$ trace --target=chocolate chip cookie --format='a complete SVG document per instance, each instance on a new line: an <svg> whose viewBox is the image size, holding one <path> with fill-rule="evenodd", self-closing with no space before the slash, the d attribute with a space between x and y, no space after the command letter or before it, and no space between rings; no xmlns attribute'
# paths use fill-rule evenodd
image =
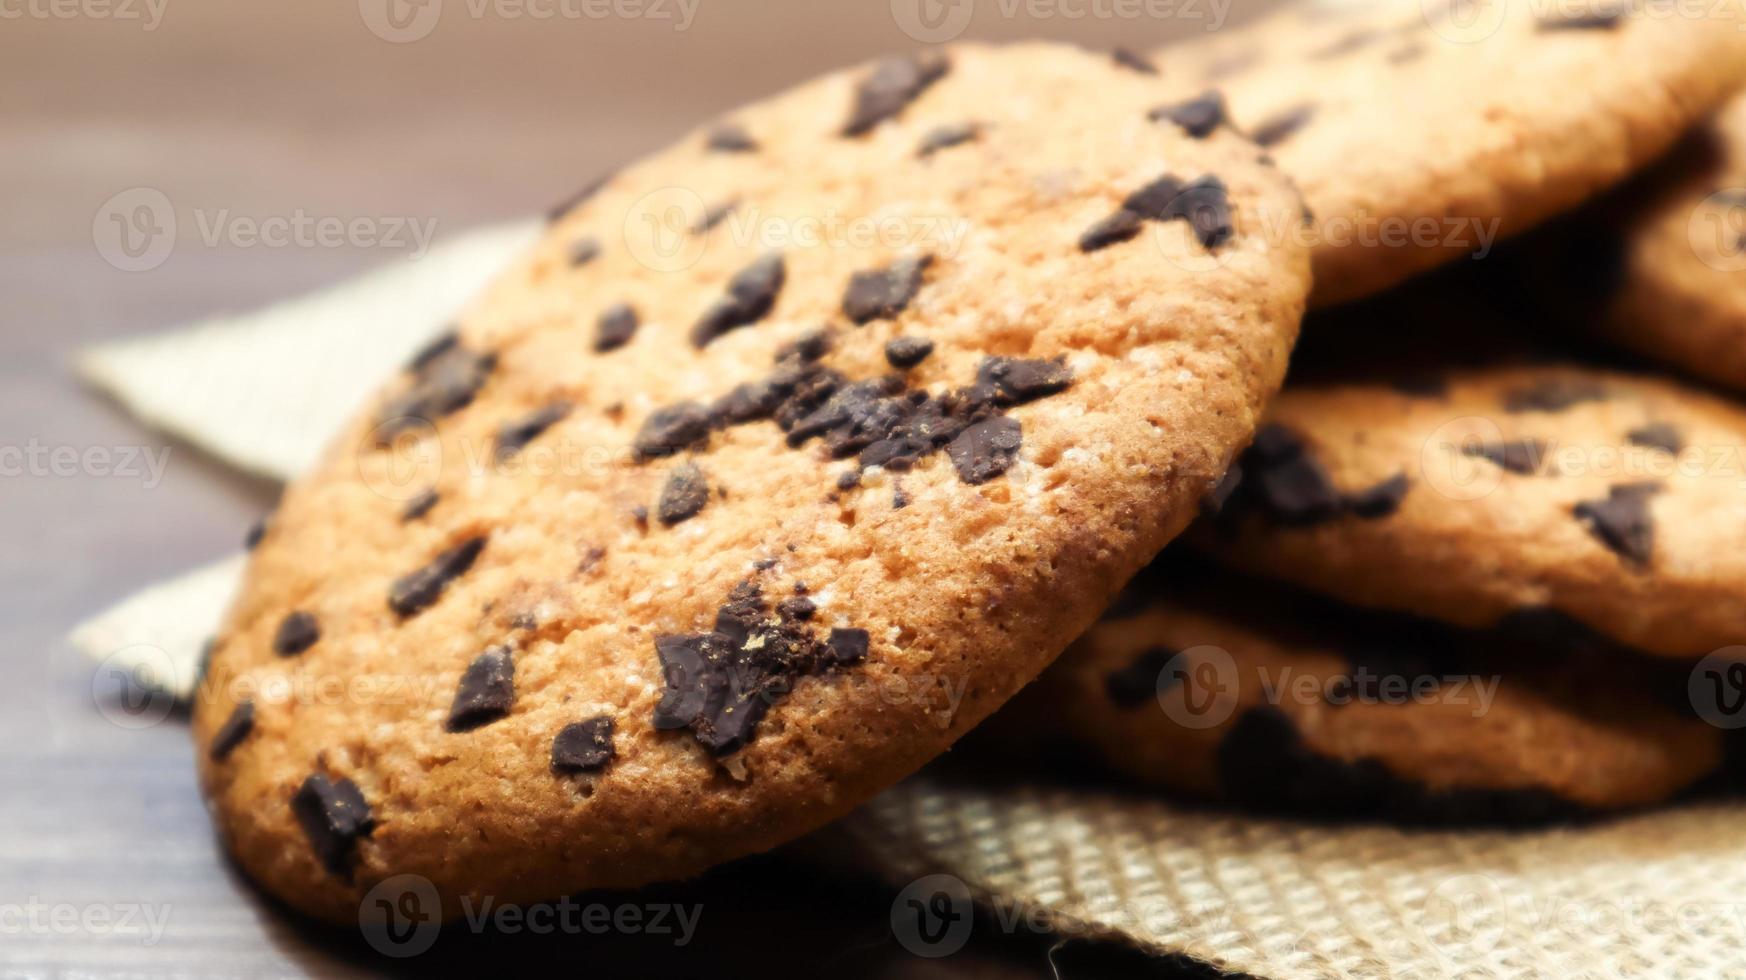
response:
<svg viewBox="0 0 1746 980"><path fill-rule="evenodd" d="M1746 390L1746 96L1732 100L1703 130L1681 144L1679 153L1612 201L1626 213L1614 230L1621 240L1616 269L1592 274L1590 280L1613 286L1596 321L1609 340L1645 356L1668 363L1696 376Z"/></svg>
<svg viewBox="0 0 1746 980"><path fill-rule="evenodd" d="M1196 570L1190 583L1179 568L1164 584L1145 574L1116 606L1031 687L989 723L994 739L1009 746L1019 730L1067 735L1119 773L1180 792L1296 814L1374 816L1438 823L1559 820L1661 802L1717 772L1723 765L1723 734L1682 707L1687 672L1679 665L1645 658L1562 660L1527 643L1456 630L1421 619L1352 610L1266 585Z"/></svg>
<svg viewBox="0 0 1746 980"><path fill-rule="evenodd" d="M1689 9L1651 0L1560 7L1501 0L1371 0L1299 4L1216 38L1165 48L1154 56L1176 95L1153 110L1156 119L1187 132L1209 131L1224 120L1250 133L1298 181L1314 216L1315 306L1359 298L1440 263L1489 251L1491 244L1576 205L1648 163L1717 106L1746 79L1746 39L1737 7L1721 4Z"/></svg>
<svg viewBox="0 0 1746 980"><path fill-rule="evenodd" d="M1522 632L1543 643L1600 650L1621 647L1662 656L1696 658L1746 641L1746 409L1675 382L1579 366L1524 365L1465 369L1442 375L1389 377L1288 389L1211 506L1219 511L1196 541L1210 554L1238 569L1285 581L1361 606L1414 613L1464 627Z"/></svg>
<svg viewBox="0 0 1746 980"><path fill-rule="evenodd" d="M1183 525L1243 445L1280 382L1308 290L1308 251L1263 232L1302 211L1295 191L1235 132L1196 138L1147 120L1156 82L1101 55L1048 45L945 48L842 71L726 117L559 206L549 234L405 370L286 497L255 550L241 595L214 648L193 724L217 826L244 868L289 903L324 918L355 922L360 895L392 875L427 878L451 917L463 898L511 903L679 877L795 837L840 815L937 754L1034 676Z"/></svg>

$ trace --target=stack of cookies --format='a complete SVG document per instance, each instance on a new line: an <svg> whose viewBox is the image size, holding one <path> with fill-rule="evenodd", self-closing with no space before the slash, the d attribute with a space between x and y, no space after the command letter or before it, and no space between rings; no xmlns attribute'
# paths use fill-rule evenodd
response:
<svg viewBox="0 0 1746 980"><path fill-rule="evenodd" d="M1623 185L1713 118L1746 76L1746 31L1727 13L1628 5L1552 15L1499 0L1290 9L1258 25L1185 48L1113 55L1046 44L948 46L850 68L714 121L669 150L595 183L553 212L550 232L369 404L260 528L245 586L213 646L194 716L203 781L220 834L248 873L302 911L348 923L377 883L415 874L443 899L516 903L687 876L822 827L937 756L1010 700L979 744L1064 738L1121 773L1170 790L1311 814L1560 819L1661 802L1725 775L1728 745L1687 694L1695 664L1746 637L1746 473L1687 462L1746 442L1746 410L1690 381L1645 376L1562 338L1532 295L1538 255L1568 290L1572 251L1548 234L1524 240L1507 264L1460 261ZM1696 254L1668 242L1693 196L1726 219L1725 171L1684 172L1662 193L1603 200L1622 260L1593 282L1591 331L1716 381L1740 380L1746 325L1713 265L1739 249Z"/></svg>

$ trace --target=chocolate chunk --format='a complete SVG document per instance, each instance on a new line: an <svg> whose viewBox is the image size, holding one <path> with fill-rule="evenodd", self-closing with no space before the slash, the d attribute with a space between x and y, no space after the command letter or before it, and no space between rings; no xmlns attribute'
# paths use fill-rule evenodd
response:
<svg viewBox="0 0 1746 980"><path fill-rule="evenodd" d="M1612 29L1622 22L1629 12L1628 4L1620 3L1598 7L1589 11L1543 17L1536 22L1537 29L1544 32L1572 30Z"/></svg>
<svg viewBox="0 0 1746 980"><path fill-rule="evenodd" d="M426 490L408 502L402 512L401 517L402 522L409 522L424 517L433 509L440 499L439 493L434 490Z"/></svg>
<svg viewBox="0 0 1746 980"><path fill-rule="evenodd" d="M935 348L934 342L926 338L914 337L898 337L887 342L884 349L887 361L894 367L900 369L912 368L930 356Z"/></svg>
<svg viewBox="0 0 1746 980"><path fill-rule="evenodd" d="M949 69L949 63L943 55L930 51L910 57L887 58L878 63L872 72L858 87L854 106L841 134L846 137L859 137L869 132L881 123L898 115L929 87L945 75Z"/></svg>
<svg viewBox="0 0 1746 980"><path fill-rule="evenodd" d="M570 402L560 400L547 405L518 420L502 426L497 434L496 457L500 463L516 455L553 425L567 417L571 410Z"/></svg>
<svg viewBox="0 0 1746 980"><path fill-rule="evenodd" d="M1347 496L1346 507L1352 513L1364 519L1377 519L1396 513L1410 489L1410 484L1406 475L1402 473L1369 488Z"/></svg>
<svg viewBox="0 0 1746 980"><path fill-rule="evenodd" d="M245 533L243 542L245 550L252 551L259 545L264 538L268 529L269 517L263 517L252 523Z"/></svg>
<svg viewBox="0 0 1746 980"><path fill-rule="evenodd" d="M1131 710L1152 701L1158 694L1164 670L1178 652L1162 647L1153 647L1144 651L1129 665L1105 676L1105 691L1111 702L1119 708ZM1165 687L1175 686L1179 679L1171 677Z"/></svg>
<svg viewBox="0 0 1746 980"><path fill-rule="evenodd" d="M671 526L693 517L703 509L709 500L709 487L701 470L694 464L688 462L673 469L662 491L657 508L657 516L664 525Z"/></svg>
<svg viewBox="0 0 1746 980"><path fill-rule="evenodd" d="M1685 445L1684 437L1678 428L1668 423L1652 423L1631 431L1628 435L1629 441L1636 446L1646 448L1659 449L1676 456L1683 452Z"/></svg>
<svg viewBox="0 0 1746 980"><path fill-rule="evenodd" d="M828 635L826 646L828 659L831 664L838 666L847 666L859 663L865 659L869 649L870 636L866 630L856 629L833 628Z"/></svg>
<svg viewBox="0 0 1746 980"><path fill-rule="evenodd" d="M551 766L555 773L572 774L599 771L617 756L614 743L615 723L610 715L600 715L589 719L566 726L555 738L552 745Z"/></svg>
<svg viewBox="0 0 1746 980"><path fill-rule="evenodd" d="M780 254L770 254L761 258L734 276L729 284L726 296L716 302L693 327L691 338L694 347L703 348L724 333L758 322L770 312L784 284L786 272L784 260Z"/></svg>
<svg viewBox="0 0 1746 980"><path fill-rule="evenodd" d="M740 203L736 200L713 206L706 210L693 225L693 233L699 235L708 233L717 227L737 210Z"/></svg>
<svg viewBox="0 0 1746 980"><path fill-rule="evenodd" d="M1251 139L1258 145L1264 147L1272 147L1286 140L1305 126L1314 115L1314 106L1303 104L1284 111L1272 117L1255 128L1250 134Z"/></svg>
<svg viewBox="0 0 1746 980"><path fill-rule="evenodd" d="M432 346L415 358L412 367L414 379L408 390L388 400L378 414L377 444L381 446L389 444L396 436L459 410L470 404L496 366L496 355L474 353L457 342Z"/></svg>
<svg viewBox="0 0 1746 980"><path fill-rule="evenodd" d="M978 370L978 381L993 387L1000 405L1018 405L1061 392L1070 386L1073 380L1071 371L1060 360L1025 359L997 356L984 359Z"/></svg>
<svg viewBox="0 0 1746 980"><path fill-rule="evenodd" d="M490 648L473 660L461 678L445 728L450 733L468 732L505 717L514 704L514 664L510 649L501 646Z"/></svg>
<svg viewBox="0 0 1746 980"><path fill-rule="evenodd" d="M934 258L930 255L897 261L885 268L852 274L841 308L851 321L859 326L878 319L894 318L906 309L923 284L923 274Z"/></svg>
<svg viewBox="0 0 1746 980"><path fill-rule="evenodd" d="M806 621L811 619L816 611L816 606L813 601L803 596L796 596L781 601L777 607L778 615L785 620L793 620Z"/></svg>
<svg viewBox="0 0 1746 980"><path fill-rule="evenodd" d="M613 175L607 174L584 186L570 197L549 209L547 214L548 222L555 223L568 215L592 198L611 181Z"/></svg>
<svg viewBox="0 0 1746 980"><path fill-rule="evenodd" d="M253 730L255 717L255 707L252 701L245 700L239 703L215 735L209 749L209 758L214 761L223 761L240 745Z"/></svg>
<svg viewBox="0 0 1746 980"><path fill-rule="evenodd" d="M634 308L626 304L619 304L610 308L602 314L598 323L594 348L596 352L605 353L622 347L632 339L639 325L639 318Z"/></svg>
<svg viewBox="0 0 1746 980"><path fill-rule="evenodd" d="M756 152L760 146L743 127L737 124L724 124L712 129L707 141L707 148L712 151L730 153L747 153Z"/></svg>
<svg viewBox="0 0 1746 980"><path fill-rule="evenodd" d="M1234 232L1226 188L1216 177L1203 177L1189 184L1168 175L1154 181L1129 196L1118 211L1085 233L1080 240L1082 250L1089 251L1132 238L1138 234L1141 219L1163 222L1178 219L1187 220L1202 246L1211 249L1228 240Z"/></svg>
<svg viewBox="0 0 1746 980"><path fill-rule="evenodd" d="M1259 431L1254 444L1245 456L1242 464L1246 483L1253 486L1265 511L1277 523L1287 526L1306 526L1334 519L1344 511L1345 502L1326 471L1297 434L1277 424L1268 424Z"/></svg>
<svg viewBox="0 0 1746 980"><path fill-rule="evenodd" d="M941 151L973 141L980 135L982 128L977 122L943 125L930 130L918 145L917 156L925 159Z"/></svg>
<svg viewBox="0 0 1746 980"><path fill-rule="evenodd" d="M348 779L332 780L318 773L308 777L292 799L292 810L322 866L331 873L350 882L357 841L371 835L375 825L368 805L358 787Z"/></svg>
<svg viewBox="0 0 1746 980"><path fill-rule="evenodd" d="M1504 405L1506 411L1513 414L1532 412L1560 412L1579 404L1606 400L1609 396L1607 389L1598 382L1580 379L1552 379L1529 386L1505 392Z"/></svg>
<svg viewBox="0 0 1746 980"><path fill-rule="evenodd" d="M450 583L469 569L482 551L486 542L485 536L476 536L440 554L427 565L395 581L391 587L388 600L390 608L401 617L409 617L429 607L439 598Z"/></svg>
<svg viewBox="0 0 1746 980"><path fill-rule="evenodd" d="M836 481L836 488L841 491L848 491L860 486L862 481L862 472L858 467L841 472Z"/></svg>
<svg viewBox="0 0 1746 980"><path fill-rule="evenodd" d="M635 436L634 449L637 460L641 462L664 457L706 442L711 431L711 413L697 402L683 402L654 411Z"/></svg>
<svg viewBox="0 0 1746 980"><path fill-rule="evenodd" d="M1217 91L1207 91L1201 95L1185 102L1155 108L1148 113L1148 118L1155 122L1170 122L1181 128L1190 136L1197 139L1204 138L1227 121L1224 99Z"/></svg>
<svg viewBox="0 0 1746 980"><path fill-rule="evenodd" d="M714 629L706 633L660 636L654 641L666 684L652 720L658 730L690 729L700 744L718 756L732 753L748 742L768 708L787 692L796 678L856 663L866 655L866 633L858 630L832 630L826 643L819 642L805 621L788 617L771 620L760 589L752 582L741 582L718 611Z"/></svg>
<svg viewBox="0 0 1746 980"><path fill-rule="evenodd" d="M586 265L597 259L601 252L601 245L597 237L587 236L576 240L570 246L568 256L572 268L578 268Z"/></svg>
<svg viewBox="0 0 1746 980"><path fill-rule="evenodd" d="M1648 565L1653 553L1654 526L1649 507L1651 497L1664 489L1659 483L1647 482L1618 485L1610 488L1608 499L1578 503L1573 512L1603 544L1630 564L1640 567Z"/></svg>
<svg viewBox="0 0 1746 980"><path fill-rule="evenodd" d="M274 651L281 656L291 656L299 654L307 650L319 640L320 634L319 624L314 616L305 611L293 611L282 620L276 632L273 644Z"/></svg>
<svg viewBox="0 0 1746 980"><path fill-rule="evenodd" d="M1463 446L1462 453L1470 458L1484 458L1510 472L1525 475L1532 475L1539 471L1543 464L1547 446L1539 440L1526 439L1501 442L1492 442Z"/></svg>
<svg viewBox="0 0 1746 980"><path fill-rule="evenodd" d="M1131 240L1138 235L1143 226L1143 218L1131 211L1118 210L1108 217L1101 220L1081 234L1078 243L1080 250L1088 253Z"/></svg>
<svg viewBox="0 0 1746 980"><path fill-rule="evenodd" d="M784 345L777 352L778 362L791 358L804 362L813 362L822 358L831 350L833 338L829 328L822 328L804 335L792 342Z"/></svg>
<svg viewBox="0 0 1746 980"><path fill-rule="evenodd" d="M1155 64L1142 55L1130 49L1123 47L1117 47L1111 52L1114 63L1122 67L1148 75L1155 75L1159 73Z"/></svg>
<svg viewBox="0 0 1746 980"><path fill-rule="evenodd" d="M972 485L982 484L1006 472L1016 459L1022 443L1022 428L1017 420L1002 415L974 424L966 429L945 448L961 480Z"/></svg>
<svg viewBox="0 0 1746 980"><path fill-rule="evenodd" d="M428 342L414 353L405 369L414 374L422 373L434 362L456 349L459 344L459 335L455 330L451 329Z"/></svg>

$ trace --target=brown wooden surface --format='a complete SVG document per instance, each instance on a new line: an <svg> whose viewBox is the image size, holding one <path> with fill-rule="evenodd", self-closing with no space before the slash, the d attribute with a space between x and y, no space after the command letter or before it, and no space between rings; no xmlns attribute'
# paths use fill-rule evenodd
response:
<svg viewBox="0 0 1746 980"><path fill-rule="evenodd" d="M69 625L143 585L230 552L275 492L141 426L72 381L69 352L100 339L162 330L214 312L245 309L340 279L387 257L371 248L209 246L193 215L399 217L436 221L439 233L543 209L601 171L659 145L732 105L850 60L914 46L892 14L908 0L700 0L688 31L651 19L537 19L474 0L449 0L433 33L416 43L388 44L366 29L361 11L375 0L157 0L160 20L144 0L15 0L0 10L0 310L0 447L171 447L162 485L94 473L0 475L0 976L344 974L383 970L350 932L313 929L276 909L229 869L213 842L195 790L183 723L175 717L137 731L114 723L106 683L62 641ZM697 941L682 951L644 937L456 937L411 967L480 970L548 956L571 973L680 975L1019 976L1046 974L1047 937L978 935L966 952L937 962L911 957L889 938L890 891L869 881L831 877L789 853L737 864L696 883L648 892L656 900L704 903ZM1099 16L1092 0L1043 5L1044 18L1005 15L1013 0L976 0L970 37L1040 36L1138 47L1209 26L1216 7L1203 4L1198 21ZM126 273L107 264L94 243L93 222L115 193L143 185L166 193L180 219L175 252L153 271ZM18 916L145 906L170 916L160 941Z"/></svg>

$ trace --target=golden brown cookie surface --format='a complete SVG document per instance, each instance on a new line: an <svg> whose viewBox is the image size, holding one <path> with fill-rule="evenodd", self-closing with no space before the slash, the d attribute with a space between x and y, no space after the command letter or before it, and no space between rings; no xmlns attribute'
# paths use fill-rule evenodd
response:
<svg viewBox="0 0 1746 980"><path fill-rule="evenodd" d="M1746 97L1736 97L1698 134L1681 146L1681 153L1631 188L1630 200L1621 202L1632 209L1621 228L1609 229L1623 239L1617 284L1598 323L1613 342L1649 357L1674 365L1698 377L1746 390ZM1596 271L1589 281L1611 286L1610 270Z"/></svg>
<svg viewBox="0 0 1746 980"><path fill-rule="evenodd" d="M1567 646L1622 646L1666 657L1698 658L1746 641L1746 409L1679 383L1576 366L1539 365L1465 369L1447 374L1287 389L1240 466L1241 476L1218 523L1196 539L1210 555L1238 569L1289 582L1348 603L1417 614L1473 629L1508 628Z"/></svg>
<svg viewBox="0 0 1746 980"><path fill-rule="evenodd" d="M1389 816L1444 822L1559 818L1660 802L1716 771L1722 763L1722 733L1681 708L1685 671L1654 661L1548 663L1543 651L1422 621L1343 609L1243 579L1221 576L1211 588L1203 575L1151 592L1145 580L992 723L1009 731L1019 722L1071 736L1116 770L1149 783L1193 794L1300 813Z"/></svg>
<svg viewBox="0 0 1746 980"><path fill-rule="evenodd" d="M1734 91L1746 74L1746 36L1737 30L1741 14L1729 4L1690 8L1655 2L1557 6L1510 0L1372 0L1354 3L1300 3L1214 38L1158 51L1154 59L1184 100L1205 89L1222 92L1232 121L1260 141L1299 184L1315 217L1315 306L1359 298L1435 265L1477 252L1575 205L1645 166Z"/></svg>
<svg viewBox="0 0 1746 980"><path fill-rule="evenodd" d="M1234 133L1197 141L1145 119L1155 82L1098 54L1034 44L1004 49L963 46L841 72L744 110L617 176L560 215L550 235L462 317L457 336L423 354L341 438L320 469L292 487L264 535L201 690L194 726L219 829L246 869L300 909L348 921L371 884L402 873L428 878L452 916L462 896L513 902L681 876L796 836L840 814L936 754L1033 676L1180 527L1250 433L1281 377L1308 286L1308 254L1259 230L1301 206L1286 182Z"/></svg>

